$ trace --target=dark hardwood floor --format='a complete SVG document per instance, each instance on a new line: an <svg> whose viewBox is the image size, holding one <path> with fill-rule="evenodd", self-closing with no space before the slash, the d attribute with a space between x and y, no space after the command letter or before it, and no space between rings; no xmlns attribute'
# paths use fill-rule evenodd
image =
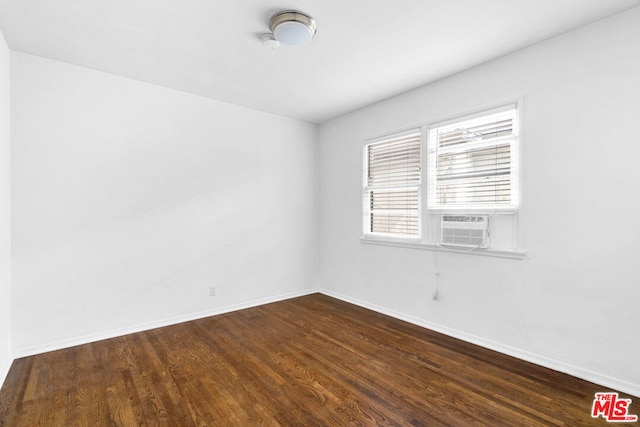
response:
<svg viewBox="0 0 640 427"><path fill-rule="evenodd" d="M591 410L595 392L606 391L603 387L512 358L319 294L307 296L16 360L0 393L0 426L255 426L369 425L466 426L608 425L604 418L592 419ZM639 399L634 398L629 413L640 414Z"/></svg>

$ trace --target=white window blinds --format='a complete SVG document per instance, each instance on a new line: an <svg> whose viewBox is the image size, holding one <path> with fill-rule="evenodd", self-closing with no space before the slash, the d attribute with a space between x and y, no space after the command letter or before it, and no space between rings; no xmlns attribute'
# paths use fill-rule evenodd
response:
<svg viewBox="0 0 640 427"><path fill-rule="evenodd" d="M429 136L429 188L428 209L515 210L517 203L517 169L518 134L515 104L504 108L430 127Z"/></svg>
<svg viewBox="0 0 640 427"><path fill-rule="evenodd" d="M378 234L399 237L420 237L420 193L421 171L421 131L417 129L412 131L394 135L390 137L365 144L364 154L365 160L364 195L363 205L365 234Z"/></svg>

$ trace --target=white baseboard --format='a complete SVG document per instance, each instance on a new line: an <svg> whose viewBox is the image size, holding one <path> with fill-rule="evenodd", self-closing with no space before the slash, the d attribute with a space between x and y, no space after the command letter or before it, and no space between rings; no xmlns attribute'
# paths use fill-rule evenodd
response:
<svg viewBox="0 0 640 427"><path fill-rule="evenodd" d="M635 384L585 369L543 356L512 347L469 334L434 323L426 321L380 306L325 289L320 289L320 293L382 314L456 338L501 353L554 370L603 386L603 391L611 389L629 394L640 398L640 384Z"/></svg>
<svg viewBox="0 0 640 427"><path fill-rule="evenodd" d="M14 350L13 358L18 358L80 345L175 324L262 305L319 292L328 296L356 305L468 342L542 366L580 378L608 388L629 394L640 398L640 385L631 383L536 354L488 340L434 323L425 321L390 309L328 290L312 288L301 291L264 298L176 317L96 334L87 335L66 340L58 341L32 347ZM4 383L13 360L11 358L5 362L0 361L0 384Z"/></svg>
<svg viewBox="0 0 640 427"><path fill-rule="evenodd" d="M8 355L4 360L0 360L0 388L1 388L5 381L9 371L14 359L13 359L12 355Z"/></svg>
<svg viewBox="0 0 640 427"><path fill-rule="evenodd" d="M305 290L282 294L270 297L252 300L240 303L184 315L141 324L135 326L111 330L95 334L91 334L53 342L26 348L14 349L13 354L14 358L19 358L89 343L153 329L177 324L203 318L267 304L307 295L318 292L318 288L311 288Z"/></svg>

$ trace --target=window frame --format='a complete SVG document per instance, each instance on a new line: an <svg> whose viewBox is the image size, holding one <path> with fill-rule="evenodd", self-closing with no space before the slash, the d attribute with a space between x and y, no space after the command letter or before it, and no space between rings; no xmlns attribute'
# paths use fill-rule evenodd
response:
<svg viewBox="0 0 640 427"><path fill-rule="evenodd" d="M387 134L386 136L364 139L360 147L363 161L361 166L362 180L362 189L366 187L367 160L365 146L403 132L416 131L421 134L421 167L419 195L420 202L418 211L419 235L414 238L366 233L367 222L364 197L360 207L362 218L361 229L363 233L360 238L361 243L442 252L447 252L521 260L526 259L526 252L523 248L523 236L520 224L523 199L521 185L523 170L522 166L523 138L522 127L524 104L524 97L516 97L453 114L415 124L402 131ZM511 161L513 178L512 188L516 193L514 206L510 209L489 209L485 206L474 209L430 209L428 205L429 168L430 157L429 152L429 129L437 125L444 125L486 115L513 107L516 113L513 124L517 137ZM441 216L446 214L461 215L490 215L491 243L490 247L465 250L439 246L438 237ZM498 240L494 242L494 238L499 236Z"/></svg>
<svg viewBox="0 0 640 427"><path fill-rule="evenodd" d="M423 166L424 162L424 146L425 140L424 129L421 127L413 127L397 132L391 133L381 137L365 140L362 145L362 157L363 161L362 174L362 231L364 239L377 239L395 241L399 241L418 242L422 241L423 194L424 170ZM418 160L419 170L417 182L405 185L401 184L381 185L369 185L369 170L368 147L372 145L381 144L391 141L410 137L417 136L419 140L419 147ZM413 190L414 188L417 192L416 218L417 224L416 234L412 235L378 232L371 231L371 191L392 191Z"/></svg>
<svg viewBox="0 0 640 427"><path fill-rule="evenodd" d="M516 214L520 205L520 190L519 186L520 168L520 143L521 139L520 130L521 102L509 102L497 107L480 110L469 114L461 114L446 120L437 121L423 127L427 141L425 153L427 158L424 178L427 182L426 186L426 211L431 214L457 214L461 213L480 214ZM461 205L444 205L437 203L436 185L438 180L434 179L437 174L437 164L438 140L434 141L434 133L437 129L446 128L467 123L491 116L504 115L513 111L512 124L512 136L504 139L509 141L510 153L509 173L510 187L510 203L503 205L496 204L490 205L475 204ZM485 146L497 146L497 142L485 144Z"/></svg>

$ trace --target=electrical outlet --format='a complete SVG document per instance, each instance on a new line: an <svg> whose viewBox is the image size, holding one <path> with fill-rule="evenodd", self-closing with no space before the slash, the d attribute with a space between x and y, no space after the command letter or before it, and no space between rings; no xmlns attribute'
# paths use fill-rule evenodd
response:
<svg viewBox="0 0 640 427"><path fill-rule="evenodd" d="M214 286L210 286L209 289L209 296L212 297L212 296L216 296L216 288Z"/></svg>

